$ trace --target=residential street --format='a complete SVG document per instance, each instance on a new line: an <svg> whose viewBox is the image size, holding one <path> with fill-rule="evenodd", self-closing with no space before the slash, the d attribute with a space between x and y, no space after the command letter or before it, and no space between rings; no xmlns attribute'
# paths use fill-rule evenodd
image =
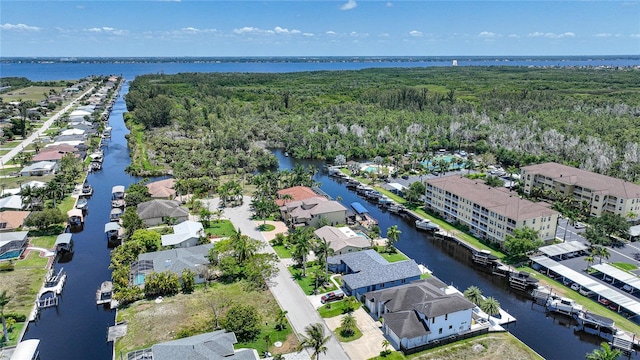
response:
<svg viewBox="0 0 640 360"><path fill-rule="evenodd" d="M296 333L304 335L304 328L308 325L314 323L322 323L325 327L326 335L332 335L327 345L328 349L326 355L321 355L321 358L334 360L350 359L338 340L333 335L323 320L312 305L307 299L306 296L296 282L291 278L290 274L282 262L278 262L278 266L279 272L269 285L270 290L282 308L288 311L287 316L291 325ZM249 196L244 197L243 205L236 207L228 207L224 208L224 217L229 219L244 234L259 240L266 241L251 218L252 213L249 207L251 200ZM218 199L214 199L206 202L210 210L217 210L218 206ZM276 254L271 247L267 246L264 251Z"/></svg>

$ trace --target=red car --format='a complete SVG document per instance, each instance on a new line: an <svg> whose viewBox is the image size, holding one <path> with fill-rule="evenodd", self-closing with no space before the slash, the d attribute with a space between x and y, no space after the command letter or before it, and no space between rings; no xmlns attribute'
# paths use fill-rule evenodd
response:
<svg viewBox="0 0 640 360"><path fill-rule="evenodd" d="M607 306L611 304L612 303L608 300L604 298L601 298L597 301L600 303L605 306Z"/></svg>
<svg viewBox="0 0 640 360"><path fill-rule="evenodd" d="M321 299L321 301L324 305L324 303L329 302L340 300L344 298L344 293L340 291L338 292L331 292L322 296Z"/></svg>

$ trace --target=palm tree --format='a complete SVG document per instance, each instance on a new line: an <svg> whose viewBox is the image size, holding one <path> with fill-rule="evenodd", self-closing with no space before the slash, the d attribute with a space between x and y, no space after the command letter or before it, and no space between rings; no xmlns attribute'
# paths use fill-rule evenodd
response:
<svg viewBox="0 0 640 360"><path fill-rule="evenodd" d="M469 286L463 293L464 297L468 300L477 305L481 303L483 301L482 290L479 288L475 286Z"/></svg>
<svg viewBox="0 0 640 360"><path fill-rule="evenodd" d="M311 249L311 238L308 233L311 230L308 228L298 228L294 233L290 235L290 240L293 245L293 255L303 269L302 277L306 277L306 267L307 257Z"/></svg>
<svg viewBox="0 0 640 360"><path fill-rule="evenodd" d="M614 360L618 358L622 353L619 349L612 349L607 342L602 342L600 349L596 349L591 352L586 354L585 358L588 360Z"/></svg>
<svg viewBox="0 0 640 360"><path fill-rule="evenodd" d="M325 329L321 322L308 325L305 329L306 336L300 335L301 340L297 348L298 353L304 349L312 349L313 351L311 356L311 360L319 360L320 356L320 353L326 354L327 350L326 344L331 336L325 336Z"/></svg>
<svg viewBox="0 0 640 360"><path fill-rule="evenodd" d="M341 320L341 334L346 337L351 336L355 333L355 329L357 328L357 321L355 317L354 317L352 313L347 313Z"/></svg>
<svg viewBox="0 0 640 360"><path fill-rule="evenodd" d="M324 262L326 280L329 278L328 271L328 257L334 255L334 249L331 248L329 243L324 238L319 242L317 242L314 252L317 258Z"/></svg>
<svg viewBox="0 0 640 360"><path fill-rule="evenodd" d="M488 314L489 317L493 315L495 315L499 314L500 304L496 298L490 296L485 299L480 305L481 310Z"/></svg>
<svg viewBox="0 0 640 360"><path fill-rule="evenodd" d="M587 256L584 259L588 264L586 269L584 270L587 271L588 269L594 261L595 260L593 255L592 254Z"/></svg>
<svg viewBox="0 0 640 360"><path fill-rule="evenodd" d="M391 344L390 343L387 339L384 339L381 344L382 348L383 346L383 351L384 353L388 353L389 352L388 348Z"/></svg>
<svg viewBox="0 0 640 360"><path fill-rule="evenodd" d="M7 290L3 290L0 294L0 318L2 322L4 341L5 343L9 341L8 334L7 326L6 325L6 320L4 316L4 309L11 299L11 297L7 295Z"/></svg>
<svg viewBox="0 0 640 360"><path fill-rule="evenodd" d="M288 312L288 311L280 309L276 317L276 329L280 331L286 328L287 320L286 316Z"/></svg>
<svg viewBox="0 0 640 360"><path fill-rule="evenodd" d="M239 227L231 237L231 244L233 248L239 263L243 263L249 258L253 257L258 250L256 246L255 241L248 236L242 234Z"/></svg>
<svg viewBox="0 0 640 360"><path fill-rule="evenodd" d="M347 297L343 300L346 308L346 310L348 313L352 313L355 309L359 303L359 302L355 296L350 296L348 297Z"/></svg>
<svg viewBox="0 0 640 360"><path fill-rule="evenodd" d="M599 263L601 264L603 259L607 259L608 260L611 256L611 255L607 248L603 246L598 246L593 249L593 255L598 256L599 258Z"/></svg>
<svg viewBox="0 0 640 360"><path fill-rule="evenodd" d="M387 245L388 249L390 252L394 250L394 245L399 239L399 237L402 232L398 229L397 225L392 225L394 226L390 226L387 230Z"/></svg>

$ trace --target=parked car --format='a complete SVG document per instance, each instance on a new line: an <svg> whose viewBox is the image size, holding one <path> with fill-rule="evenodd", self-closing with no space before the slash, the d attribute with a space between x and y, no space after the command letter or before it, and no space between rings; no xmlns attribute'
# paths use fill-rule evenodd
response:
<svg viewBox="0 0 640 360"><path fill-rule="evenodd" d="M586 228L586 224L580 222L576 222L574 225L574 228L577 229L582 229Z"/></svg>
<svg viewBox="0 0 640 360"><path fill-rule="evenodd" d="M580 285L576 283L572 283L574 284L571 284L570 288L575 291L579 291L580 289Z"/></svg>
<svg viewBox="0 0 640 360"><path fill-rule="evenodd" d="M340 300L344 298L344 294L341 290L336 292L331 292L322 296L321 299L321 303L323 303L335 301Z"/></svg>
<svg viewBox="0 0 640 360"><path fill-rule="evenodd" d="M612 303L608 300L604 298L601 298L597 301L603 305L607 306L611 304Z"/></svg>
<svg viewBox="0 0 640 360"><path fill-rule="evenodd" d="M401 178L407 180L409 179L409 176L405 174L406 175L402 175Z"/></svg>
<svg viewBox="0 0 640 360"><path fill-rule="evenodd" d="M626 284L621 288L625 291L629 292L633 292L633 287L627 284Z"/></svg>

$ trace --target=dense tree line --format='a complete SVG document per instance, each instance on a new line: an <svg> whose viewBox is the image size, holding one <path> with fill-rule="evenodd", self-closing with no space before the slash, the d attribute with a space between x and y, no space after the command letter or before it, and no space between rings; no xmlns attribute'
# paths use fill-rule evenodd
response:
<svg viewBox="0 0 640 360"><path fill-rule="evenodd" d="M603 173L635 180L640 176L640 100L637 96L640 82L640 71L629 69L591 69L561 68L553 69L506 67L457 68L368 69L357 71L328 71L278 74L240 73L196 73L143 75L134 80L126 97L129 120L147 129L140 140L148 145L146 155L152 164L173 170L178 177L211 176L232 172L241 167L250 172L259 167L273 165L273 158L261 151L264 145L285 147L294 157L329 159L342 155L348 159L386 157L410 152L425 153L439 148L464 149L481 154L491 152L499 162L517 166L543 161L558 161Z"/></svg>

